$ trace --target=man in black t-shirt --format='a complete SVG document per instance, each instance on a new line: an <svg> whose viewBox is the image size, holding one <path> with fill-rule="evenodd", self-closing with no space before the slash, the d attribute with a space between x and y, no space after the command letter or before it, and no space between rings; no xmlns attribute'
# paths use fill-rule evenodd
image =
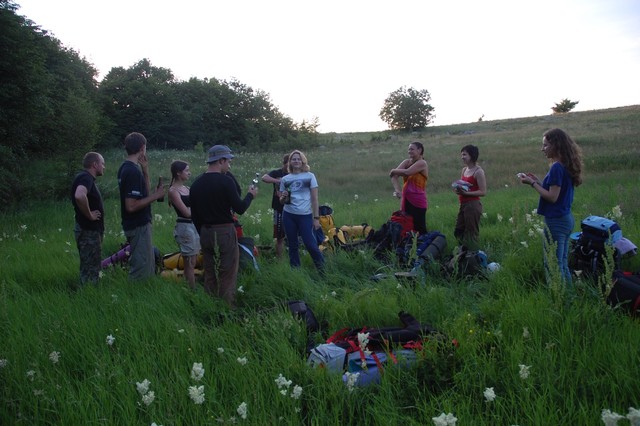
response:
<svg viewBox="0 0 640 426"><path fill-rule="evenodd" d="M129 272L129 278L133 280L141 280L149 278L155 275L155 255L152 240L152 228L151 203L164 197L165 193L162 181L157 185L154 192L150 193L150 187L148 161L146 154L146 138L141 133L133 132L126 136L124 142L127 157L118 170L118 181L121 205L122 228L130 245Z"/></svg>
<svg viewBox="0 0 640 426"><path fill-rule="evenodd" d="M283 205L280 201L280 196L279 187L281 178L288 174L288 164L289 154L285 154L283 158L282 168L273 170L262 176L262 182L274 184L273 185L272 208L274 212L273 215L273 238L276 239L276 253L278 257L281 257L284 251L285 233L282 224L282 219Z"/></svg>
<svg viewBox="0 0 640 426"><path fill-rule="evenodd" d="M207 293L221 298L227 302L231 307L235 307L236 283L239 266L239 249L234 220L233 213L242 214L247 210L258 191L256 187L252 185L249 189L244 199L240 198L236 184L232 178L227 175L230 169L231 159L235 158L229 147L222 145L215 145L208 152L208 166L207 171L196 179L190 189L191 214L193 222L199 234L203 256L204 272L204 288Z"/></svg>
<svg viewBox="0 0 640 426"><path fill-rule="evenodd" d="M96 177L104 175L105 163L103 156L95 152L88 152L83 159L83 170L76 175L73 181L71 189L71 200L75 213L75 221L74 232L80 259L80 283L83 285L87 283L97 283L101 267L101 248L104 232L104 208L101 194L95 183Z"/></svg>

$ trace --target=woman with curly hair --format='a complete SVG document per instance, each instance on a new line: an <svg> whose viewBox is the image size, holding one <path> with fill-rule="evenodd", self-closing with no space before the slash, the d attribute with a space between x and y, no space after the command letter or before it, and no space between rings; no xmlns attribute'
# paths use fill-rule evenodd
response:
<svg viewBox="0 0 640 426"><path fill-rule="evenodd" d="M537 213L543 216L548 230L547 239L557 244L556 254L561 274L567 284L571 284L571 275L568 265L568 255L570 236L574 226L574 220L571 211L575 187L579 186L582 182L582 153L580 148L565 131L555 128L544 133L541 151L551 162L551 168L545 177L541 182L534 174L528 173L519 175L521 183L531 185L540 196Z"/></svg>

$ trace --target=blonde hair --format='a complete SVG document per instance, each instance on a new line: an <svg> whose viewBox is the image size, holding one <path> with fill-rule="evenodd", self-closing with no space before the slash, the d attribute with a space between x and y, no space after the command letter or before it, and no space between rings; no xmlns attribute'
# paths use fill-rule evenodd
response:
<svg viewBox="0 0 640 426"><path fill-rule="evenodd" d="M289 163L287 169L289 173L292 173L291 164L291 159L293 155L297 154L301 157L302 165L301 170L304 172L309 172L310 170L310 166L308 165L308 161L306 155L305 157L304 153L299 150L293 150L289 155Z"/></svg>

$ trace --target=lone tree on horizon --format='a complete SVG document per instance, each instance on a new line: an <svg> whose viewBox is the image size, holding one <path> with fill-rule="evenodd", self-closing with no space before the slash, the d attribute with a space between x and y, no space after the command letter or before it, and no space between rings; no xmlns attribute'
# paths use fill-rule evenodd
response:
<svg viewBox="0 0 640 426"><path fill-rule="evenodd" d="M580 101L572 101L567 98L565 98L560 102L555 104L555 106L551 108L554 114L560 114L567 113L574 109L575 107L579 102Z"/></svg>
<svg viewBox="0 0 640 426"><path fill-rule="evenodd" d="M435 116L432 111L436 110L428 103L431 99L428 90L417 90L411 87L402 86L397 90L389 94L378 116L388 124L390 129L397 130L410 130L423 128L430 124Z"/></svg>

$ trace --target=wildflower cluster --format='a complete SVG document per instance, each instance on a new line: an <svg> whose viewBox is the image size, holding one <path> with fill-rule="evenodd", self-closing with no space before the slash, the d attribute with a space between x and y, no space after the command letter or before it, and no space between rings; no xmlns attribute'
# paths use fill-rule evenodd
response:
<svg viewBox="0 0 640 426"><path fill-rule="evenodd" d="M188 389L189 396L194 403L198 405L203 404L205 399L204 386L200 385L201 386L190 386ZM192 366L191 373L191 378L197 382L201 380L204 377L205 371L202 363L194 362Z"/></svg>
<svg viewBox="0 0 640 426"><path fill-rule="evenodd" d="M191 378L196 381L200 381L203 377L205 373L205 371L202 363L193 363L193 364L191 372Z"/></svg>
<svg viewBox="0 0 640 426"><path fill-rule="evenodd" d="M443 412L440 416L436 417L433 417L432 420L435 426L455 426L458 419L451 413L446 414Z"/></svg>
<svg viewBox="0 0 640 426"><path fill-rule="evenodd" d="M141 396L142 401L147 407L155 400L155 395L154 391L150 391L149 389L151 382L147 379L145 379L141 382L136 382L136 387L138 392Z"/></svg>
<svg viewBox="0 0 640 426"><path fill-rule="evenodd" d="M275 381L278 387L279 392L284 396L287 396L289 389L292 385L292 381L287 379L280 373L278 377ZM291 398L298 400L302 394L303 389L300 385L295 385L290 395Z"/></svg>
<svg viewBox="0 0 640 426"><path fill-rule="evenodd" d="M493 387L487 387L483 393L483 394L485 398L486 402L492 402L495 400L496 396L495 392Z"/></svg>
<svg viewBox="0 0 640 426"><path fill-rule="evenodd" d="M345 381L347 388L349 392L353 392L357 383L360 373L358 372L354 373L348 372L346 372L344 376Z"/></svg>
<svg viewBox="0 0 640 426"><path fill-rule="evenodd" d="M615 412L613 412L609 409L602 409L601 419L605 425L610 426L616 426L619 420L625 419L629 420L631 426L640 426L640 410L629 406L629 410L627 415L623 416Z"/></svg>

